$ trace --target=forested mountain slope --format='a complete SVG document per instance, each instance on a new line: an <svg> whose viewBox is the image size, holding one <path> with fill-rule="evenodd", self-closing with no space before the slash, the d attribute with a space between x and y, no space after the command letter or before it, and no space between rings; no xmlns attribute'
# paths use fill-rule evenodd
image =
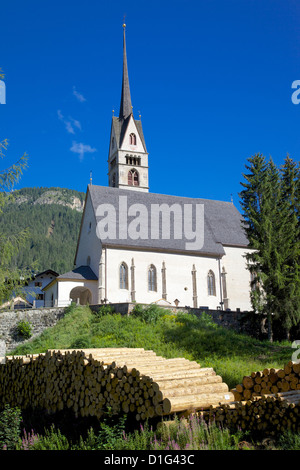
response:
<svg viewBox="0 0 300 470"><path fill-rule="evenodd" d="M14 192L11 200L6 204L3 212L0 216L0 232L8 235L27 228L29 232L28 240L25 246L13 258L12 263L19 268L31 268L36 272L51 269L61 274L72 269L84 203L85 194L77 191L63 188L24 188Z"/></svg>

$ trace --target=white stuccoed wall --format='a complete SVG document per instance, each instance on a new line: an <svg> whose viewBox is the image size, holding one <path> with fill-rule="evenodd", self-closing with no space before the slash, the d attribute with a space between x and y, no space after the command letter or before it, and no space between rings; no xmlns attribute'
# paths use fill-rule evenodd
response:
<svg viewBox="0 0 300 470"><path fill-rule="evenodd" d="M221 266L225 267L227 274L226 278L229 301L229 307L232 311L239 307L242 311L251 309L250 298L250 272L246 268L246 259L242 256L246 253L251 251L244 248L232 247L228 247L224 247L226 254L222 259Z"/></svg>
<svg viewBox="0 0 300 470"><path fill-rule="evenodd" d="M162 298L162 263L165 262L166 269L167 299L173 306L175 298L180 301L179 306L193 306L193 289L191 272L194 264L197 272L197 284L198 306L205 306L215 310L220 304L219 264L217 258L200 257L184 254L178 254L107 248L107 297L109 302L127 302L131 300L131 274L130 270L132 259L134 257L135 271L135 280L136 302L145 303L154 302ZM227 273L227 290L230 301L229 307L233 309L240 308L246 310L250 308L249 297L249 283L250 277L249 272L245 270L242 254L245 250L233 248L226 249L226 256L221 261L221 270L224 263ZM119 289L119 266L123 260L127 264L129 272L129 289ZM153 263L157 270L157 292L148 292L148 268ZM216 283L216 296L209 296L207 290L207 275L210 269L214 272Z"/></svg>
<svg viewBox="0 0 300 470"><path fill-rule="evenodd" d="M90 266L92 270L98 278L99 263L101 252L101 242L97 235L96 230L96 226L97 226L94 212L92 206L90 194L88 194L84 213L83 218L81 231L77 253L75 262L77 267L87 265L87 260L89 256L91 260ZM91 222L91 228L89 227Z"/></svg>
<svg viewBox="0 0 300 470"><path fill-rule="evenodd" d="M107 297L109 302L126 302L131 301L131 274L130 269L133 257L135 266L135 280L136 302L145 303L154 302L162 298L162 263L165 262L166 271L167 299L173 306L175 298L180 301L179 306L188 306L193 307L193 289L191 272L194 264L196 269L198 306L205 306L215 310L220 304L221 297L220 290L218 259L211 257L200 257L184 254L178 254L107 248ZM226 255L221 260L220 267L225 266L227 274L227 291L229 299L229 308L233 310L237 309L246 310L251 309L249 296L250 282L250 274L245 268L245 261L242 256L246 249L239 248L226 248ZM127 264L129 272L129 289L119 289L119 266L123 260ZM148 268L153 263L157 270L157 292L148 292ZM216 283L216 296L209 296L207 290L207 275L210 270L214 271Z"/></svg>

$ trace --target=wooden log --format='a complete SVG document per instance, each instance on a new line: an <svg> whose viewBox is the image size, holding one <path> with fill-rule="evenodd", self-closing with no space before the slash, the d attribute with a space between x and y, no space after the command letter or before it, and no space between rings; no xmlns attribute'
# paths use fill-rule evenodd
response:
<svg viewBox="0 0 300 470"><path fill-rule="evenodd" d="M229 393L217 393L192 395L187 397L179 397L165 398L162 403L163 413L164 415L186 410L191 409L195 410L209 407L213 404L216 404L222 402L227 402L234 401L234 397L232 393L228 392Z"/></svg>
<svg viewBox="0 0 300 470"><path fill-rule="evenodd" d="M187 370L166 372L158 371L154 372L148 371L147 372L142 374L156 381L161 380L169 380L174 378L198 377L208 375L214 375L215 373L212 368L203 369Z"/></svg>
<svg viewBox="0 0 300 470"><path fill-rule="evenodd" d="M200 386L196 387L182 387L174 388L173 390L169 389L165 390L163 388L158 391L155 396L160 402L165 398L181 396L189 397L188 396L192 395L192 396L205 393L209 394L210 393L223 393L228 392L228 385L223 382L216 384L204 384Z"/></svg>
<svg viewBox="0 0 300 470"><path fill-rule="evenodd" d="M222 382L222 376L212 375L210 376L205 376L185 378L176 378L169 380L161 380L152 383L152 388L156 391L160 389L166 390L168 389L172 389L180 387L192 386L193 387L200 386L206 384L216 384Z"/></svg>
<svg viewBox="0 0 300 470"><path fill-rule="evenodd" d="M254 384L254 382L252 378L248 376L244 376L242 381L242 385L247 389L249 389L253 388Z"/></svg>

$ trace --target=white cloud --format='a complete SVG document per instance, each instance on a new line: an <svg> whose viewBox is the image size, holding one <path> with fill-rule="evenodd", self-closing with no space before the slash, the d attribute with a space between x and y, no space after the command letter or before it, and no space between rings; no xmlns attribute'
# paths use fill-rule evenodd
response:
<svg viewBox="0 0 300 470"><path fill-rule="evenodd" d="M75 134L74 128L73 128L71 123L69 121L65 121L65 124L67 132L72 133L70 134Z"/></svg>
<svg viewBox="0 0 300 470"><path fill-rule="evenodd" d="M78 100L78 101L82 102L86 101L85 97L80 93L76 90L75 86L73 86L73 94Z"/></svg>
<svg viewBox="0 0 300 470"><path fill-rule="evenodd" d="M77 127L80 131L81 129L81 123L77 120L76 120L71 117L70 118L70 119L75 127Z"/></svg>
<svg viewBox="0 0 300 470"><path fill-rule="evenodd" d="M65 125L65 127L68 133L75 134L75 130L74 127L75 127L81 130L81 123L77 120L71 117L68 118L68 120L64 118L64 117L60 110L58 110L57 113L59 120L61 120Z"/></svg>
<svg viewBox="0 0 300 470"><path fill-rule="evenodd" d="M76 153L79 155L79 159L82 161L85 153L93 153L97 151L97 149L96 148L92 148L90 145L76 142L77 141L73 141L72 143L72 147L70 149L71 152Z"/></svg>

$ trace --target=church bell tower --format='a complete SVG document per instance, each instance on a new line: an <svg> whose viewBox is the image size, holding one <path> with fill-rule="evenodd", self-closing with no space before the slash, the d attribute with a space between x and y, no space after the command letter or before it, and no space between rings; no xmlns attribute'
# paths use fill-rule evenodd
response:
<svg viewBox="0 0 300 470"><path fill-rule="evenodd" d="M123 72L121 97L119 117L115 116L112 117L111 133L110 138L108 163L109 167L108 175L109 179L109 186L125 189L147 192L149 191L148 170L148 155L145 143L142 127L141 120L136 120L133 115L129 83L126 48L125 25L123 23Z"/></svg>

